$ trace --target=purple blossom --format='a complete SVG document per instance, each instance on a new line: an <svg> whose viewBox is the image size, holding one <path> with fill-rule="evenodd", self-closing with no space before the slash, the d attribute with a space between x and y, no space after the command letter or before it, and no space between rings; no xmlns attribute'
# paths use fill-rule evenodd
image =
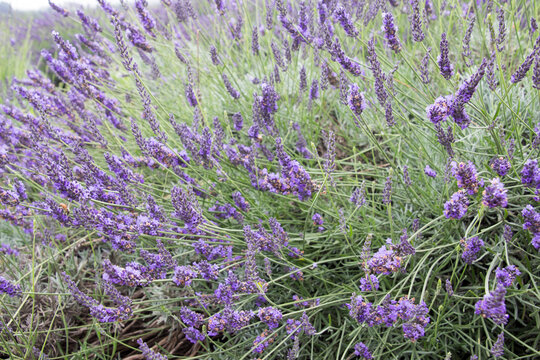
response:
<svg viewBox="0 0 540 360"><path fill-rule="evenodd" d="M532 233L533 238L532 240L532 244L536 249L540 251L540 213L536 212L531 205L527 205L522 211L522 215L524 219L523 229L528 230Z"/></svg>
<svg viewBox="0 0 540 360"><path fill-rule="evenodd" d="M0 293L3 293L9 295L10 297L21 296L22 294L21 290L21 286L18 284L14 284L0 275Z"/></svg>
<svg viewBox="0 0 540 360"><path fill-rule="evenodd" d="M198 271L194 268L190 266L176 266L174 272L173 280L177 286L190 286L193 279L197 277L198 275Z"/></svg>
<svg viewBox="0 0 540 360"><path fill-rule="evenodd" d="M372 257L372 258L368 260L367 265L370 270L371 271L377 274L381 274L388 275L394 272L398 272L401 268L402 258L395 253L394 250L388 249L383 245Z"/></svg>
<svg viewBox="0 0 540 360"><path fill-rule="evenodd" d="M64 17L66 17L69 15L69 11L61 7L60 7L54 3L50 0L48 0L50 7L55 11Z"/></svg>
<svg viewBox="0 0 540 360"><path fill-rule="evenodd" d="M181 329L185 336L191 343L195 344L199 341L202 341L201 342L205 340L205 335L201 333L201 331L194 327L191 326L189 327Z"/></svg>
<svg viewBox="0 0 540 360"><path fill-rule="evenodd" d="M382 14L382 22L383 24L381 29L384 33L385 38L389 47L397 54L401 49L401 44L399 40L396 35L398 29L394 22L393 14L384 12Z"/></svg>
<svg viewBox="0 0 540 360"><path fill-rule="evenodd" d="M498 175L502 177L506 175L511 167L511 165L507 158L503 157L499 157L497 158L493 158L490 162L490 166Z"/></svg>
<svg viewBox="0 0 540 360"><path fill-rule="evenodd" d="M427 117L432 123L437 124L447 119L449 115L449 111L452 101L452 96L439 97L435 100L434 104L429 105L426 109Z"/></svg>
<svg viewBox="0 0 540 360"><path fill-rule="evenodd" d="M373 357L369 349L363 342L360 342L354 345L354 354L359 357L363 359L368 360L373 359Z"/></svg>
<svg viewBox="0 0 540 360"><path fill-rule="evenodd" d="M383 198L382 203L386 205L387 205L391 203L392 185L392 176L388 176L386 179L385 184L383 191Z"/></svg>
<svg viewBox="0 0 540 360"><path fill-rule="evenodd" d="M362 184L362 186L358 188L358 187L354 189L349 200L352 203L358 208L365 204L366 200L365 193L365 184Z"/></svg>
<svg viewBox="0 0 540 360"><path fill-rule="evenodd" d="M515 84L520 82L525 77L529 70L534 60L535 60L536 54L538 51L537 44L535 44L535 46L531 52L525 59L524 61L516 71L512 74L511 79L511 83ZM540 37L535 41L538 43L540 39Z"/></svg>
<svg viewBox="0 0 540 360"><path fill-rule="evenodd" d="M266 307L264 308L260 308L258 312L259 319L267 325L268 325L269 329L274 329L280 326L279 325L279 324L282 319L282 315L281 311L272 307Z"/></svg>
<svg viewBox="0 0 540 360"><path fill-rule="evenodd" d="M335 9L334 12L334 16L336 20L340 23L347 35L351 37L355 37L358 35L358 31L354 25L349 15L345 9L340 3Z"/></svg>
<svg viewBox="0 0 540 360"><path fill-rule="evenodd" d="M483 240L477 237L473 237L466 239L459 240L463 248L462 258L466 264L472 264L477 258L479 252L484 245Z"/></svg>
<svg viewBox="0 0 540 360"><path fill-rule="evenodd" d="M354 83L349 86L349 91L347 97L347 101L350 108L355 115L360 116L363 111L366 107L366 102L363 94L360 90L357 84Z"/></svg>
<svg viewBox="0 0 540 360"><path fill-rule="evenodd" d="M504 353L504 332L501 332L498 336L496 341L490 350L491 354L495 357L499 357L503 355Z"/></svg>
<svg viewBox="0 0 540 360"><path fill-rule="evenodd" d="M225 86L228 92L234 100L235 99L239 99L241 94L240 93L240 92L233 87L228 77L225 73L222 73L222 78Z"/></svg>
<svg viewBox="0 0 540 360"><path fill-rule="evenodd" d="M508 204L507 195L507 191L504 187L504 184L500 182L499 178L495 178L491 180L490 185L487 186L483 192L483 198L482 203L490 208L499 207L506 207Z"/></svg>
<svg viewBox="0 0 540 360"><path fill-rule="evenodd" d="M506 289L503 285L498 284L495 290L488 294L484 295L483 299L478 301L475 305L475 314L480 315L485 318L489 318L493 320L497 325L503 325L507 323L509 317L506 313L505 299Z"/></svg>
<svg viewBox="0 0 540 360"><path fill-rule="evenodd" d="M1 244L0 245L0 253L2 253L6 255L18 256L19 255L19 251L16 249L12 248L9 244L3 243Z"/></svg>
<svg viewBox="0 0 540 360"><path fill-rule="evenodd" d="M276 336L271 336L270 330L266 329L265 329L261 334L257 336L253 343L253 346L252 351L255 353L259 354L263 352L274 340Z"/></svg>
<svg viewBox="0 0 540 360"><path fill-rule="evenodd" d="M142 339L142 338L137 339L137 343L139 346L139 348L142 352L142 354L145 360L168 360L167 356L158 353L149 348L149 347Z"/></svg>
<svg viewBox="0 0 540 360"><path fill-rule="evenodd" d="M250 207L249 203L247 202L246 201L242 194L238 191L232 193L232 197L236 205L237 206L244 211L249 211Z"/></svg>
<svg viewBox="0 0 540 360"><path fill-rule="evenodd" d="M446 279L445 286L447 292L449 296L453 296L454 294L454 293L451 281L448 279Z"/></svg>
<svg viewBox="0 0 540 360"><path fill-rule="evenodd" d="M454 161L451 164L452 171L452 175L457 179L457 183L458 187L467 191L469 195L473 195L477 193L479 186L483 186L483 182L478 180L476 168L470 160L466 163L462 162L458 163Z"/></svg>
<svg viewBox="0 0 540 360"><path fill-rule="evenodd" d="M437 59L437 63L438 63L441 75L447 80L451 78L454 72L454 66L450 63L449 56L448 42L446 38L446 33L442 33L440 45L440 54Z"/></svg>
<svg viewBox="0 0 540 360"><path fill-rule="evenodd" d="M496 274L497 283L500 284L505 287L510 287L517 276L519 276L521 273L518 268L514 265L510 265L506 267L501 269L502 268L497 268L495 272Z"/></svg>
<svg viewBox="0 0 540 360"><path fill-rule="evenodd" d="M379 282L378 277L372 274L366 274L366 276L362 277L360 280L360 290L365 291L369 291L378 290L379 288Z"/></svg>
<svg viewBox="0 0 540 360"><path fill-rule="evenodd" d="M437 174L429 165L426 165L424 169L425 174L430 177L434 178L438 175Z"/></svg>
<svg viewBox="0 0 540 360"><path fill-rule="evenodd" d="M452 218L453 219L461 219L466 213L468 209L469 201L466 195L463 191L459 191L454 193L451 197L451 199L444 204L444 214L448 219Z"/></svg>
<svg viewBox="0 0 540 360"><path fill-rule="evenodd" d="M135 7L137 11L138 16L142 24L145 29L151 36L155 36L153 32L152 31L156 26L156 22L146 9L146 4L147 4L145 0L136 0L135 3Z"/></svg>
<svg viewBox="0 0 540 360"><path fill-rule="evenodd" d="M426 37L422 30L422 21L419 8L418 0L412 0L410 1L412 13L410 21L411 28L411 32L413 36L413 40L416 42L420 42Z"/></svg>
<svg viewBox="0 0 540 360"><path fill-rule="evenodd" d="M532 188L540 189L540 168L537 160L528 159L525 163L523 168L520 173L521 177L522 184Z"/></svg>

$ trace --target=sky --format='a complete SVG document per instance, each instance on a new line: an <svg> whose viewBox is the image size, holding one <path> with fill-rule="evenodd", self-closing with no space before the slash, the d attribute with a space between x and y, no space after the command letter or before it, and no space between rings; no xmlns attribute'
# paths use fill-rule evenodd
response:
<svg viewBox="0 0 540 360"><path fill-rule="evenodd" d="M37 10L49 7L48 0L0 0L0 2L6 2L10 4L13 9L20 10ZM55 4L60 5L64 5L68 3L79 4L85 6L93 6L98 5L97 0L52 0ZM108 0L108 2L112 4L119 3L119 0Z"/></svg>

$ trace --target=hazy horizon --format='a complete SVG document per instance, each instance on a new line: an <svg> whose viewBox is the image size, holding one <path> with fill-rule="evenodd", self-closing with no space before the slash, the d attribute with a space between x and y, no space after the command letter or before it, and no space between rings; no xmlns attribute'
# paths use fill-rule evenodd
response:
<svg viewBox="0 0 540 360"><path fill-rule="evenodd" d="M15 10L31 11L32 10L41 10L49 8L48 0L0 0L0 2L7 2ZM97 0L53 0L53 4L54 3L60 6L64 6L68 4L71 4L87 6L93 6L98 5ZM106 0L112 4L119 4L119 0Z"/></svg>

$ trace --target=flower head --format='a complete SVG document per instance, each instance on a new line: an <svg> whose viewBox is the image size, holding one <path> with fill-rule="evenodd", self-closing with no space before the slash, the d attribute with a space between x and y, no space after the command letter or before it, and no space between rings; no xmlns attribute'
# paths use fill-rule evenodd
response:
<svg viewBox="0 0 540 360"><path fill-rule="evenodd" d="M506 207L508 204L507 195L507 191L504 187L504 184L500 182L499 178L495 178L491 180L491 184L487 186L483 192L483 198L482 203L490 208L499 207Z"/></svg>
<svg viewBox="0 0 540 360"><path fill-rule="evenodd" d="M444 204L444 214L446 218L461 219L466 213L468 209L469 202L465 194L462 190L454 193L451 197L451 199Z"/></svg>

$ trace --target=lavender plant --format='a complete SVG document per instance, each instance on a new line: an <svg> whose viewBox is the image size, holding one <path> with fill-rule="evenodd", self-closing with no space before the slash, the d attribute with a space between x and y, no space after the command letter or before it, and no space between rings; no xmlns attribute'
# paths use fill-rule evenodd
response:
<svg viewBox="0 0 540 360"><path fill-rule="evenodd" d="M41 58L23 73L4 75L7 84L0 115L0 358L252 359L503 358L537 359L538 328L540 244L539 87L539 39L532 26L539 14L534 2L499 2L495 14L492 2L401 2L311 1L126 1L117 6L98 0L96 9L64 8L51 3L57 22ZM483 19L498 17L498 37L493 39Z"/></svg>

